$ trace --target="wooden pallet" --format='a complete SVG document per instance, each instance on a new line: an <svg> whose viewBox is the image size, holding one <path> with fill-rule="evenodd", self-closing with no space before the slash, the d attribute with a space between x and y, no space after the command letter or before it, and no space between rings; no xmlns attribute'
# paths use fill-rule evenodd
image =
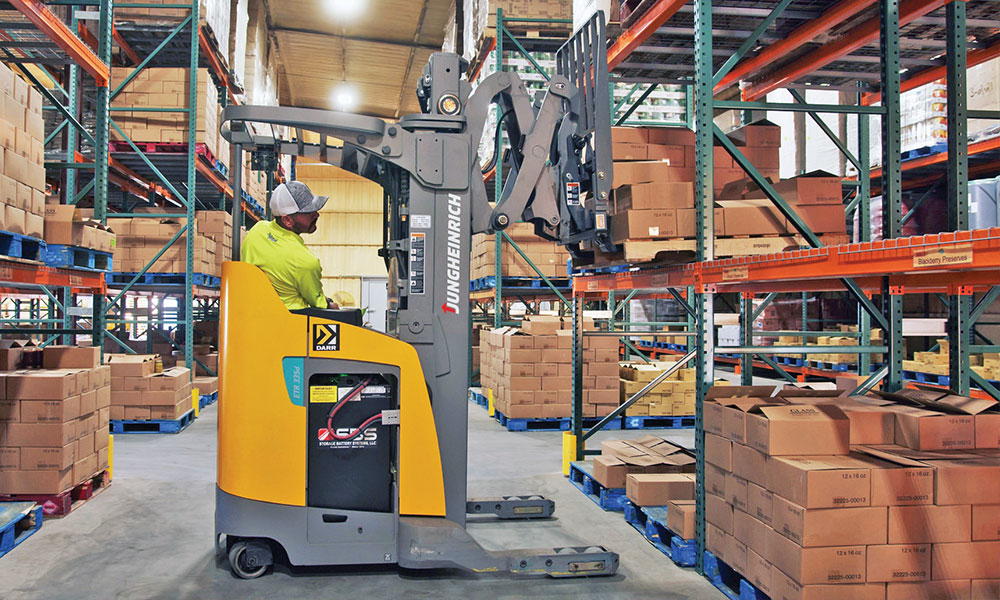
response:
<svg viewBox="0 0 1000 600"><path fill-rule="evenodd" d="M594 266L649 263L662 264L680 264L694 261L697 249L697 241L693 239L660 239L658 240L629 240L618 246L623 250L612 254L595 253ZM799 236L764 236L760 237L732 237L715 239L715 254L717 258L778 253L798 249L807 245L804 239ZM850 242L848 236L839 234L829 234L819 236L824 245L836 245Z"/></svg>

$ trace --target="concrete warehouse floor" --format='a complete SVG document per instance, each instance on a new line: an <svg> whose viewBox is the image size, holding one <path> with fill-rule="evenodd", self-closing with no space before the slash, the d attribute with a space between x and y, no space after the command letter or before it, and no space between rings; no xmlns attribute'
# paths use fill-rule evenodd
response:
<svg viewBox="0 0 1000 600"><path fill-rule="evenodd" d="M231 574L227 562L215 560L213 547L217 406L209 406L192 426L178 435L116 435L114 481L106 491L64 519L46 521L40 531L0 561L0 598L7 600L36 599L173 599L256 598L271 600L312 597L409 598L609 598L720 599L723 595L692 570L678 568L623 521L622 513L604 512L575 488L560 473L561 433L509 433L487 416L485 410L470 404L469 495L474 496L539 493L556 501L556 519L539 522L489 522L470 525L470 531L486 547L492 549L600 544L621 554L621 567L616 577L587 579L516 578L511 576L475 576L456 571L414 572L391 567L351 568L278 568L259 580L240 580ZM649 432L692 447L693 430ZM640 437L645 431L614 431L598 434L598 439Z"/></svg>

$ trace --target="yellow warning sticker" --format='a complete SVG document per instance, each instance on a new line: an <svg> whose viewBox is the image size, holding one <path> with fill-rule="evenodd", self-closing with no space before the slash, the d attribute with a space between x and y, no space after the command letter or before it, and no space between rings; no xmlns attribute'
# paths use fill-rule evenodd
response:
<svg viewBox="0 0 1000 600"><path fill-rule="evenodd" d="M310 387L310 403L335 403L339 401L338 386L334 385L329 385L327 386L314 386Z"/></svg>

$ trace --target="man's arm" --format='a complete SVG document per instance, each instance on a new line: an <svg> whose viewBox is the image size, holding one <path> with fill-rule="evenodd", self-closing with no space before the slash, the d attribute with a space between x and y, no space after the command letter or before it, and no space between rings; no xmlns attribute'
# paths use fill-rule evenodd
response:
<svg viewBox="0 0 1000 600"><path fill-rule="evenodd" d="M310 305L316 308L324 309L328 308L328 303L322 287L322 269L319 260L315 259L314 263L306 268L302 269L298 278L298 291L302 298Z"/></svg>

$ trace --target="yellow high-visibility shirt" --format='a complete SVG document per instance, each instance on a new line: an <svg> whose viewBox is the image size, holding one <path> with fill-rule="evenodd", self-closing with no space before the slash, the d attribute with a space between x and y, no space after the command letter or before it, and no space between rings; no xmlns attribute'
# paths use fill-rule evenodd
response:
<svg viewBox="0 0 1000 600"><path fill-rule="evenodd" d="M275 221L262 221L254 225L246 235L241 248L242 261L255 265L265 272L277 293L289 310L301 309L310 307L327 308L327 302L322 286L322 269L319 259L313 255L305 245L300 235L284 228Z"/></svg>

